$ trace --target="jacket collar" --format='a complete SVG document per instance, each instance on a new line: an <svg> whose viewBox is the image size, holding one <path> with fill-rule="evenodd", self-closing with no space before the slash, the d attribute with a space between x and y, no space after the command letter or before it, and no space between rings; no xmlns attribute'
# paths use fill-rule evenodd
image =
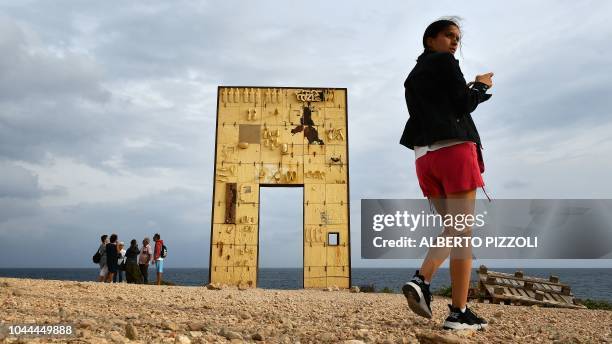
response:
<svg viewBox="0 0 612 344"><path fill-rule="evenodd" d="M436 52L432 50L427 49L425 50L424 50L422 54L418 56L417 61L418 62L420 61L429 55L436 53ZM456 59L454 60L457 60L454 56L452 57Z"/></svg>
<svg viewBox="0 0 612 344"><path fill-rule="evenodd" d="M433 50L425 49L422 54L418 56L417 61L420 61L427 56L434 53L434 51Z"/></svg>

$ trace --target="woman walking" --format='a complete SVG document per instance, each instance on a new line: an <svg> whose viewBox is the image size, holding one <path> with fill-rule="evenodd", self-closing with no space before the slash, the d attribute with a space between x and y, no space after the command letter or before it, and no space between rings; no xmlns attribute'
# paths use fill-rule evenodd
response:
<svg viewBox="0 0 612 344"><path fill-rule="evenodd" d="M492 87L492 72L476 76L475 81L467 85L454 54L460 45L461 33L458 23L454 20L439 20L427 26L422 40L424 51L417 59L417 63L405 81L405 94L409 115L400 143L415 151L416 172L421 190L441 216L474 214L476 188L485 186L482 177L484 166L482 158L480 137L470 114L478 105L492 97L485 92ZM432 298L429 288L430 281L438 268L450 254L450 269L452 293L452 305L448 305L450 312L443 325L446 329L484 329L488 324L466 306L472 265L471 247L461 248L431 248L412 280L404 285L402 289L411 310L417 314L428 318L432 317L431 305ZM446 226L441 236L471 236L471 227L461 230Z"/></svg>

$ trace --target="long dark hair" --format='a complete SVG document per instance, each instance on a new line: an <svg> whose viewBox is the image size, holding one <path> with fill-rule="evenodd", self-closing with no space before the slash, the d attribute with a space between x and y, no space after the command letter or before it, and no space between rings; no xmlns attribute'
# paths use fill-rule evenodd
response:
<svg viewBox="0 0 612 344"><path fill-rule="evenodd" d="M431 50L427 45L427 38L435 38L441 32L445 30L450 26L456 26L461 32L461 28L458 22L462 19L459 17L449 17L440 19L428 25L424 33L422 41L423 46L424 50ZM461 50L461 44L460 47Z"/></svg>

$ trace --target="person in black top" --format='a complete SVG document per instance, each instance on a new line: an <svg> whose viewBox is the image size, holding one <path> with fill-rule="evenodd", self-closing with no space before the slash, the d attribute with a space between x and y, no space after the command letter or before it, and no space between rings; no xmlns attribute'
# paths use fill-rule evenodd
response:
<svg viewBox="0 0 612 344"><path fill-rule="evenodd" d="M140 252L136 239L132 239L131 244L126 253L126 277L127 283L135 283L142 284L143 280L138 263L138 256Z"/></svg>
<svg viewBox="0 0 612 344"><path fill-rule="evenodd" d="M484 186L481 174L484 170L480 137L471 115L478 105L492 97L485 92L492 86L492 73L478 75L473 82L467 83L454 56L459 46L461 33L458 23L452 19L443 19L430 24L423 35L424 52L419 56L415 66L409 74L404 84L409 117L399 143L415 151L415 164L421 189L441 216L451 215L456 219L474 212L476 188ZM466 307L472 264L471 247L457 248L432 247L411 281L405 284L402 289L411 310L417 314L428 318L432 318L429 284L435 272L449 255L453 305L449 305L450 313L443 324L446 329L484 329L488 323ZM451 226L445 228L441 236L471 237L471 228L463 223L465 229Z"/></svg>
<svg viewBox="0 0 612 344"><path fill-rule="evenodd" d="M107 259L108 273L106 278L106 282L111 283L113 279L114 274L117 273L118 267L118 253L116 244L118 237L116 234L111 234L109 242L106 246L106 253Z"/></svg>

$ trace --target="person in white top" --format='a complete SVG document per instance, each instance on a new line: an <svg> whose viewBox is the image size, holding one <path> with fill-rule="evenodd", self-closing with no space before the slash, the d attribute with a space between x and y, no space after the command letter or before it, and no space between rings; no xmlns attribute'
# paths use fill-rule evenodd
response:
<svg viewBox="0 0 612 344"><path fill-rule="evenodd" d="M143 245L142 249L141 249L138 262L143 279L144 284L148 284L148 272L149 264L153 262L153 252L152 248L150 244L150 239L147 237L145 237L142 243Z"/></svg>
<svg viewBox="0 0 612 344"><path fill-rule="evenodd" d="M126 251L124 242L120 241L122 242L119 242L117 247L118 263L118 270L116 274L114 274L113 279L113 283L117 283L117 282L121 283L123 282L123 278L125 271L124 269L126 257L125 258Z"/></svg>

